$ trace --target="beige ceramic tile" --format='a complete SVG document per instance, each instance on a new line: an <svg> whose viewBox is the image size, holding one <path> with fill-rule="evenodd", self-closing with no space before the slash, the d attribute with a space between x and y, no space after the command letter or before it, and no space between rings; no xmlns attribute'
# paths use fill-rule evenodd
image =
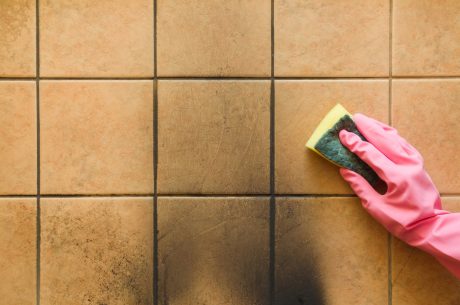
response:
<svg viewBox="0 0 460 305"><path fill-rule="evenodd" d="M65 76L69 77L98 76L121 76L128 77L153 76L153 1L149 0L102 0L98 1L86 0L40 0L40 50L41 76Z"/></svg>
<svg viewBox="0 0 460 305"><path fill-rule="evenodd" d="M159 304L177 305L216 304L264 305L269 303L269 231L269 198L210 198L160 197L158 204L159 233L158 237L159 261Z"/></svg>
<svg viewBox="0 0 460 305"><path fill-rule="evenodd" d="M460 2L456 0L430 1L408 0L393 1L393 75L460 75Z"/></svg>
<svg viewBox="0 0 460 305"><path fill-rule="evenodd" d="M0 166L1 170L0 181L0 194L32 194L36 193L36 161L37 157L36 138L36 117L35 82L0 82Z"/></svg>
<svg viewBox="0 0 460 305"><path fill-rule="evenodd" d="M36 39L35 0L2 0L0 3L0 27L1 31L0 40L0 76L20 77L29 76L34 76L36 69Z"/></svg>
<svg viewBox="0 0 460 305"><path fill-rule="evenodd" d="M260 0L232 1L218 0L219 1L201 0L184 1L178 0L158 1L158 49L158 72L160 76L270 76L271 40L271 18L270 1Z"/></svg>
<svg viewBox="0 0 460 305"><path fill-rule="evenodd" d="M153 192L153 86L151 81L116 81L112 82L96 81L51 81L41 83L41 171L42 193L55 194L130 194L139 193L144 194Z"/></svg>
<svg viewBox="0 0 460 305"><path fill-rule="evenodd" d="M158 148L159 159L158 170L158 189L160 193L212 193L216 194L233 193L269 193L269 125L270 83L263 81L160 81L158 96L159 143Z"/></svg>
<svg viewBox="0 0 460 305"><path fill-rule="evenodd" d="M14 198L0 198L0 247L1 251L0 260L0 304L11 305L35 305L36 283L36 199Z"/></svg>
<svg viewBox="0 0 460 305"><path fill-rule="evenodd" d="M322 119L326 114L336 103L340 103L352 113L361 112L384 122L388 121L388 81L276 81L276 89L275 108L276 112L275 125L275 152L276 192L281 194L290 193L311 193L336 194L353 193L347 183L342 178L337 167L305 147L306 142Z"/></svg>
<svg viewBox="0 0 460 305"><path fill-rule="evenodd" d="M310 304L343 305L353 304L384 305L388 304L388 236L383 227L371 218L363 209L358 199L354 198L321 198L277 198L276 235L276 267L275 271L276 279L276 304Z"/></svg>
<svg viewBox="0 0 460 305"><path fill-rule="evenodd" d="M72 305L89 304L102 304L125 305L152 304L153 276L153 203L151 198L48 198L42 199L41 274L41 305L64 304Z"/></svg>
<svg viewBox="0 0 460 305"><path fill-rule="evenodd" d="M458 174L460 170L460 156L457 151L460 138L458 131L460 127L460 80L398 80L393 82L393 96L392 100L393 124L403 136L419 150L424 158L426 169L441 193L460 193L460 180Z"/></svg>
<svg viewBox="0 0 460 305"><path fill-rule="evenodd" d="M380 0L338 1L334 0L309 1L298 0L275 0L275 75L280 76L384 76L389 74L389 0Z"/></svg>
<svg viewBox="0 0 460 305"><path fill-rule="evenodd" d="M397 239L393 237L392 264L393 286L392 291L394 305L421 305L444 304L460 304L460 281L452 275L430 255L415 248L409 246ZM444 209L454 212L460 212L460 198L444 197L442 200Z"/></svg>

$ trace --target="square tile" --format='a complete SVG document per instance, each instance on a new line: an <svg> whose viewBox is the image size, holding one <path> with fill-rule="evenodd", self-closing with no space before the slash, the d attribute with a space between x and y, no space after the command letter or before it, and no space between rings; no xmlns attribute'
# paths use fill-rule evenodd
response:
<svg viewBox="0 0 460 305"><path fill-rule="evenodd" d="M218 0L219 1L201 0L186 1L178 0L170 0L168 1L158 1L157 37L158 41L158 75L163 76L269 76L271 71L271 10L270 1L260 0L232 1Z"/></svg>
<svg viewBox="0 0 460 305"><path fill-rule="evenodd" d="M158 152L159 156L158 171L158 189L160 193L174 194L183 193L203 193L226 194L244 193L249 194L269 192L270 102L270 81L160 81L158 89L158 118L159 122L158 139Z"/></svg>
<svg viewBox="0 0 460 305"><path fill-rule="evenodd" d="M392 282L393 286L392 291L394 305L421 305L444 304L460 304L460 281L453 276L442 265L437 262L435 258L424 252L408 245L396 238L392 239L392 273L393 277ZM443 208L452 212L460 212L460 198L444 197L442 200Z"/></svg>
<svg viewBox="0 0 460 305"><path fill-rule="evenodd" d="M42 199L41 218L42 223L41 248L41 305L59 304L107 304L122 305L153 304L153 203L152 198L122 198L50 198Z"/></svg>
<svg viewBox="0 0 460 305"><path fill-rule="evenodd" d="M275 289L276 299L275 304L325 304L329 305L356 304L383 305L388 303L388 236L384 228L365 212L357 198L294 198L278 198L276 202L276 258L275 265L276 285Z"/></svg>
<svg viewBox="0 0 460 305"><path fill-rule="evenodd" d="M393 54L392 58L393 66L393 74L402 76L439 75L460 75L460 2L456 0L430 1L408 0L393 1Z"/></svg>
<svg viewBox="0 0 460 305"><path fill-rule="evenodd" d="M5 81L0 83L0 166L1 170L0 181L0 194L32 194L36 193L37 180L36 181L37 169L37 156L36 97L36 90L35 83L22 81L14 82Z"/></svg>
<svg viewBox="0 0 460 305"><path fill-rule="evenodd" d="M275 100L275 180L276 192L280 194L305 194L309 193L334 194L352 194L352 191L340 175L338 167L306 148L305 144L317 126L325 115L336 103L340 103L352 113L361 112L384 122L388 122L389 86L388 81L339 81L334 80L330 81L276 81Z"/></svg>
<svg viewBox="0 0 460 305"><path fill-rule="evenodd" d="M109 0L96 1L88 0L40 0L40 52L41 76L90 77L115 77L147 77L153 75L153 1L149 0Z"/></svg>
<svg viewBox="0 0 460 305"><path fill-rule="evenodd" d="M216 304L266 305L269 301L269 198L246 198L242 197L218 198L160 197L158 203L158 234L159 288L158 295L160 304L181 305Z"/></svg>
<svg viewBox="0 0 460 305"><path fill-rule="evenodd" d="M153 83L149 81L48 81L41 83L41 171L42 193L49 194L147 194L153 192Z"/></svg>
<svg viewBox="0 0 460 305"><path fill-rule="evenodd" d="M18 198L0 198L0 245L1 250L0 261L0 304L11 305L35 305L36 293L36 199Z"/></svg>
<svg viewBox="0 0 460 305"><path fill-rule="evenodd" d="M399 133L409 141L413 146L419 150L424 159L425 167L441 193L460 193L460 181L458 174L460 170L460 157L457 152L460 135L457 131L460 127L460 80L399 80L393 81L392 98L393 126L398 129Z"/></svg>
<svg viewBox="0 0 460 305"><path fill-rule="evenodd" d="M383 0L338 1L332 0L310 1L298 0L275 0L275 75L280 76L385 76L389 74L389 1Z"/></svg>
<svg viewBox="0 0 460 305"><path fill-rule="evenodd" d="M36 68L36 19L35 0L4 0L0 2L0 27L1 31L0 40L0 76L7 77L30 77L35 76Z"/></svg>

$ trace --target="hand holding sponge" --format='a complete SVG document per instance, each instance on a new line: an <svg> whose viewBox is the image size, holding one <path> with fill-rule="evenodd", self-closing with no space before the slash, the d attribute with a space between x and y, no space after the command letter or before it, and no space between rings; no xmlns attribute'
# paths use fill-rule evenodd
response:
<svg viewBox="0 0 460 305"><path fill-rule="evenodd" d="M341 165L340 174L348 182L355 193L360 197L362 205L368 212L372 216L397 238L432 255L455 276L460 280L460 213L452 213L442 209L440 194L423 166L423 159L419 152L412 146L392 127L361 114L353 115L353 125L343 125L344 111L338 107L333 113L322 122L307 146L337 164ZM342 148L337 148L337 140L346 149L368 165L387 186L386 192L381 194L373 187L368 173L359 174L363 167L356 167L356 164L350 165L353 160L349 155L341 153ZM328 139L327 142L334 142L333 149L321 145L321 139ZM359 133L352 129L355 127ZM345 121L349 120L345 115Z"/></svg>

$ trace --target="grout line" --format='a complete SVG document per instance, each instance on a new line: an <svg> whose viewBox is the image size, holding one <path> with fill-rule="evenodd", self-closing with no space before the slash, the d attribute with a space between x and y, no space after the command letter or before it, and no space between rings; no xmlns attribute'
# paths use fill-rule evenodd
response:
<svg viewBox="0 0 460 305"><path fill-rule="evenodd" d="M219 77L215 76L189 76L185 77L179 76L174 76L170 77L39 77L38 80L49 81L125 81L156 80L175 81L212 80L220 81L230 80L239 81L237 80L245 81L243 80L251 81L264 80L269 81L273 79L277 81L288 80L321 80L325 81L330 80L337 80L341 81L354 80L388 80L389 78L385 76L379 77L368 76L352 77L343 76L333 77L307 77L309 76L301 77L292 76L284 77L276 76L272 77L271 76L263 77L248 77L226 76ZM460 76L451 75L451 76L393 76L391 78L399 80L438 80L447 79L460 80ZM37 77L0 77L0 81L35 81Z"/></svg>
<svg viewBox="0 0 460 305"><path fill-rule="evenodd" d="M275 273L275 259L276 254L275 250L276 248L275 243L276 217L275 182L275 88L274 65L274 58L275 54L274 49L275 44L274 27L274 0L271 0L271 51L271 63L270 86L270 195L269 218L269 304L274 305L275 303L275 280L276 282Z"/></svg>
<svg viewBox="0 0 460 305"><path fill-rule="evenodd" d="M40 194L40 198L77 198L96 197L94 198L103 197L153 197L155 194L150 193L148 194ZM272 194L157 194L157 197L195 197L199 198L226 197L258 197L263 198L270 197ZM357 198L357 196L353 194L275 194L272 195L276 198L294 197L307 198ZM1 194L0 198L36 198L38 195L28 194ZM444 198L456 198L460 197L460 193L445 194L441 193L440 196Z"/></svg>
<svg viewBox="0 0 460 305"><path fill-rule="evenodd" d="M0 81L36 81L37 77L0 77Z"/></svg>
<svg viewBox="0 0 460 305"><path fill-rule="evenodd" d="M102 197L100 198L109 197L151 197L154 195L150 193L151 194L41 194L40 197L43 198L83 198L92 197L97 198Z"/></svg>
<svg viewBox="0 0 460 305"><path fill-rule="evenodd" d="M392 44L393 38L393 0L389 0L390 9L389 20L389 111L389 121L390 127L392 124L392 84L393 74L392 76L393 71L392 67L393 63L393 42ZM388 285L388 305L392 305L392 235L388 231L387 235L388 237L387 241L388 245L388 249L387 253L388 257Z"/></svg>
<svg viewBox="0 0 460 305"><path fill-rule="evenodd" d="M158 292L159 283L158 276L158 204L158 192L157 188L158 182L158 88L157 65L157 0L153 0L153 66L154 81L153 96L153 171L154 180L153 209L153 292L153 305L159 305Z"/></svg>
<svg viewBox="0 0 460 305"><path fill-rule="evenodd" d="M40 201L41 193L41 179L40 165L41 161L40 157L40 25L39 12L40 4L40 0L36 0L35 4L36 8L36 14L35 18L36 26L36 74L35 80L36 88L36 119L37 137L36 141L37 157L36 161L37 173L36 215L36 304L40 305L41 276L41 199Z"/></svg>
<svg viewBox="0 0 460 305"><path fill-rule="evenodd" d="M53 81L89 81L93 80L108 81L114 81L118 80L125 81L148 80L152 80L155 78L151 77L40 77L40 80Z"/></svg>

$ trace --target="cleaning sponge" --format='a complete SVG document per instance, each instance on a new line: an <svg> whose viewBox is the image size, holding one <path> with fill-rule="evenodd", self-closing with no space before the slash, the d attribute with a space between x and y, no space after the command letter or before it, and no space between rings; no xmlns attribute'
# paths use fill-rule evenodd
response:
<svg viewBox="0 0 460 305"><path fill-rule="evenodd" d="M375 186L380 180L376 173L363 161L341 144L339 137L339 132L343 129L356 134L363 140L366 140L362 134L358 130L354 122L353 122L351 114L341 105L337 104L323 119L317 127L306 144L307 147L338 166L347 168L356 172L363 176L370 184Z"/></svg>

